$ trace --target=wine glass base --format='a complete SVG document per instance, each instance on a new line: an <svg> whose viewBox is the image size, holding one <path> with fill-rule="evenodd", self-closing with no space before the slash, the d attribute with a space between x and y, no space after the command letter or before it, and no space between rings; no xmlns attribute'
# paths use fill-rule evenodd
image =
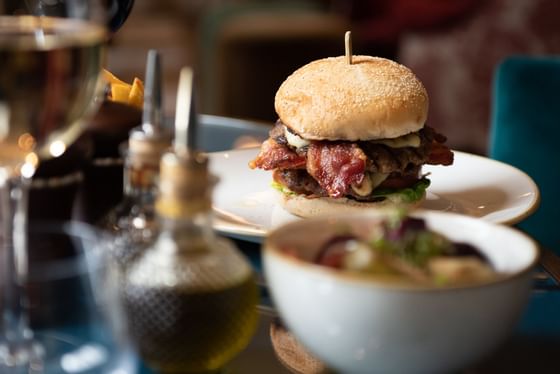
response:
<svg viewBox="0 0 560 374"><path fill-rule="evenodd" d="M9 354L6 345L0 343L0 373L13 374L71 374L77 374L110 373L117 372L132 373L136 364L134 358L131 354L115 353L119 349L88 339L80 339L73 336L55 331L35 333L33 341L16 354Z"/></svg>
<svg viewBox="0 0 560 374"><path fill-rule="evenodd" d="M41 372L43 365L45 351L43 345L34 340L20 342L15 348L13 343L8 343L5 341L0 341L0 372L8 374L20 374Z"/></svg>

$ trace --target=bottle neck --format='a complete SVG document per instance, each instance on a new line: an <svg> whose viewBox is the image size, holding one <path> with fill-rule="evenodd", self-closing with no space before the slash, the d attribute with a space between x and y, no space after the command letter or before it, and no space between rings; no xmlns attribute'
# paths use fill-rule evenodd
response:
<svg viewBox="0 0 560 374"><path fill-rule="evenodd" d="M158 214L161 229L160 234L160 238L165 243L169 243L169 247L176 251L182 252L193 251L211 250L217 238L213 230L212 223L212 213L208 210L200 211L193 215L178 217L174 217Z"/></svg>
<svg viewBox="0 0 560 374"><path fill-rule="evenodd" d="M207 160L195 154L178 155L174 153L168 153L162 157L160 170L159 187L155 208L162 227L160 238L170 238L178 244L167 244L168 248L190 249L197 250L213 247L215 238L212 226L212 188L214 180L208 172Z"/></svg>
<svg viewBox="0 0 560 374"><path fill-rule="evenodd" d="M157 164L152 165L145 163L135 163L128 159L124 169L123 179L123 192L126 197L133 197L142 198L143 196L148 197L154 197L157 191L157 180L159 172L159 168Z"/></svg>

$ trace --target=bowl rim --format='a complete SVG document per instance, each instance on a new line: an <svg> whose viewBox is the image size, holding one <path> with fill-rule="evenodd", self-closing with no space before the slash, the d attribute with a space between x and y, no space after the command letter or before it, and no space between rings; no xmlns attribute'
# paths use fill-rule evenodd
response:
<svg viewBox="0 0 560 374"><path fill-rule="evenodd" d="M386 212L380 214L368 212L343 214L335 216L327 216L308 218L303 221L290 222L280 226L268 233L262 245L263 255L265 259L265 276L267 268L266 257L274 257L292 266L309 271L313 274L325 277L333 277L342 281L346 284L357 285L362 287L403 292L443 292L476 289L505 284L519 278L523 278L529 273L533 271L539 260L541 252L536 240L520 230L504 224L499 224L460 214L448 212L437 212L418 209L410 213L411 216L420 217L434 216L447 217L455 217L455 219L462 219L509 232L521 240L525 240L531 252L531 260L517 271L501 274L497 277L490 280L483 280L448 286L441 286L430 284L419 284L407 281L385 280L374 274L335 269L307 261L296 257L283 251L271 243L276 237L296 226L300 226L304 222L318 222L348 218L354 218L361 217L373 219L380 219Z"/></svg>

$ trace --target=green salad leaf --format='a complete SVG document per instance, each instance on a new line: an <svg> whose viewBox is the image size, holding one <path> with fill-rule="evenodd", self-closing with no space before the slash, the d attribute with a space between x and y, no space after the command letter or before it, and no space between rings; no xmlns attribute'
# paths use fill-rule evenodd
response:
<svg viewBox="0 0 560 374"><path fill-rule="evenodd" d="M372 195L378 197L384 197L392 201L396 202L400 202L411 203L420 200L424 195L426 190L430 184L430 180L424 177L417 182L411 187L401 189L387 188L378 189L373 191Z"/></svg>
<svg viewBox="0 0 560 374"><path fill-rule="evenodd" d="M402 252L401 254L404 259L418 266L423 267L431 258L443 255L451 244L446 238L436 233L428 231L420 232L415 235L411 235L403 240L402 247Z"/></svg>
<svg viewBox="0 0 560 374"><path fill-rule="evenodd" d="M386 198L396 203L412 203L421 199L424 195L426 190L430 184L430 180L424 177L418 181L411 187L401 189L387 188L378 189L373 191L372 196ZM271 181L271 187L287 195L295 195L297 194L285 186L275 181Z"/></svg>
<svg viewBox="0 0 560 374"><path fill-rule="evenodd" d="M296 193L292 191L285 186L275 181L272 181L271 183L271 187L287 195L296 195Z"/></svg>

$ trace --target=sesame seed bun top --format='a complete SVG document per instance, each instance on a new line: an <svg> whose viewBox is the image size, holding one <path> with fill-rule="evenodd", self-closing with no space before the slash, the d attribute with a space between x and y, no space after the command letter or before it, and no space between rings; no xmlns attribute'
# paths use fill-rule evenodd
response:
<svg viewBox="0 0 560 374"><path fill-rule="evenodd" d="M429 100L424 86L410 69L389 59L367 56L353 56L353 64L347 64L345 55L316 60L298 69L285 80L277 91L275 99L275 109L282 122L303 138L311 140L346 140L350 141L394 138L422 129L427 118Z"/></svg>

